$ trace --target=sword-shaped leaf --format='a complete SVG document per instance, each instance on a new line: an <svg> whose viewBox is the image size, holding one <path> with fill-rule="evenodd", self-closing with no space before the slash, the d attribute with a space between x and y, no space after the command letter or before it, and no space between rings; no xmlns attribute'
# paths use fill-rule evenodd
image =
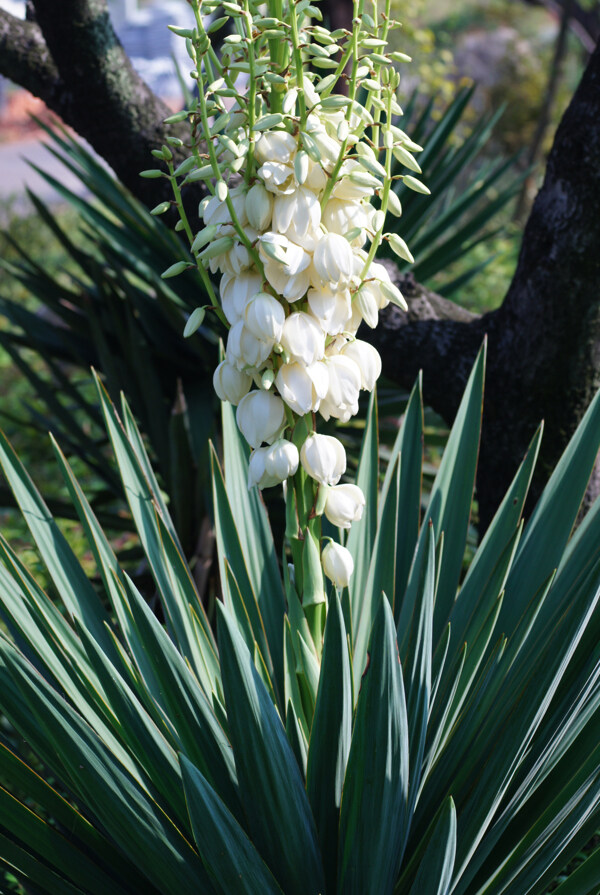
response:
<svg viewBox="0 0 600 895"><path fill-rule="evenodd" d="M232 617L225 607L219 604L219 641L224 692L231 740L234 752L243 806L257 848L286 895L319 895L324 892L324 879L314 821L296 759L286 737L285 729Z"/></svg>

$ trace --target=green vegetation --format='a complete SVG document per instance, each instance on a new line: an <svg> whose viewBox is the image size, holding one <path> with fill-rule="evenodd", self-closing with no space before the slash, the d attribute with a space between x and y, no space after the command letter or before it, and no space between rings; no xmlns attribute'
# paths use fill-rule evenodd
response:
<svg viewBox="0 0 600 895"><path fill-rule="evenodd" d="M55 455L100 573L108 614L7 442L0 444L0 460L65 609L59 613L4 541L0 611L11 636L0 638L1 704L12 726L1 739L2 775L10 790L0 789L3 864L40 893L132 893L151 893L214 892L223 895L332 892L410 895L426 892L515 892L542 895L591 836L597 823L600 752L595 731L600 701L597 665L600 503L569 537L600 442L600 396L595 399L526 527L519 520L539 445L540 431L465 576L463 562L477 457L484 371L482 352L472 375L436 477L427 511L421 524L422 409L419 383L414 389L379 492L375 405L371 404L358 477L367 497L367 513L351 530L357 562L349 590L329 593L324 647L294 621L298 597L288 575L282 579L261 498L245 489L247 453L228 404L223 407L225 481L213 455L215 522L225 604L219 610L218 649L128 407L122 406L123 429L102 387L98 394L123 484L170 632L169 636L121 569L60 451ZM558 895L596 891L600 877L594 858L574 875L587 889L561 882Z"/></svg>

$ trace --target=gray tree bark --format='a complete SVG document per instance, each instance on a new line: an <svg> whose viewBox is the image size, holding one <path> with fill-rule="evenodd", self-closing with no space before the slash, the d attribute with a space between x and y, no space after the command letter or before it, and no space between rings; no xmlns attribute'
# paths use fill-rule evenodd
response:
<svg viewBox="0 0 600 895"><path fill-rule="evenodd" d="M68 125L78 132L107 161L123 184L150 207L173 196L165 179L147 180L140 178L139 172L154 165L150 152L163 144L167 133L163 121L171 112L136 72L115 33L111 23L106 0L33 0L34 21L21 21L0 9L0 73L24 87L37 96ZM181 128L182 136L188 138L187 128ZM176 128L170 128L168 132L176 134Z"/></svg>
<svg viewBox="0 0 600 895"><path fill-rule="evenodd" d="M470 368L485 334L488 338L488 371L478 484L482 526L487 525L542 416L547 426L533 494L535 498L600 384L600 91L600 51L597 47L557 132L543 184L526 225L517 271L501 308L489 314L475 317L410 280L401 282L411 308L407 315L394 308L382 315L382 324L369 337L381 352L386 374L400 385L410 388L419 370L423 369L426 400L450 423L454 417ZM63 120L89 141L131 191L150 207L165 197L163 180L141 180L138 172L149 166L150 151L163 143L167 132L162 121L168 112L133 69L110 24L105 0L33 0L35 21L20 22L0 10L0 72L40 96ZM599 493L600 474L593 477L588 497Z"/></svg>

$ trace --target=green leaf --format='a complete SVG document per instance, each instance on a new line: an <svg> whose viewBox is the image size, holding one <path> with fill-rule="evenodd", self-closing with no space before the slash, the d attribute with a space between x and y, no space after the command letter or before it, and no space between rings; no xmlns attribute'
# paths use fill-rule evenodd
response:
<svg viewBox="0 0 600 895"><path fill-rule="evenodd" d="M596 895L600 886L600 847L595 849L583 863L573 871L569 875L554 891L555 895Z"/></svg>
<svg viewBox="0 0 600 895"><path fill-rule="evenodd" d="M72 839L70 834L65 836L52 825L40 817L0 786L0 824L10 831L10 837L25 844L29 852L36 858L46 862L67 880L94 895L104 895L108 890L116 895L127 895L129 889L120 885L118 879L85 854L85 850Z"/></svg>
<svg viewBox="0 0 600 895"><path fill-rule="evenodd" d="M389 602L384 598L374 624L369 648L370 662L363 675L343 790L340 820L338 871L338 893L345 895L387 895L392 892L399 871L408 833L407 807L409 776L409 749L405 697L393 615Z"/></svg>
<svg viewBox="0 0 600 895"><path fill-rule="evenodd" d="M360 604L364 594L377 527L378 461L378 443L376 390L371 393L367 414L366 427L361 446L356 483L365 496L366 503L361 521L354 522L347 537L346 546L354 559L354 571L348 588L353 620L358 613Z"/></svg>
<svg viewBox="0 0 600 895"><path fill-rule="evenodd" d="M177 748L183 751L203 773L237 818L241 813L233 752L226 736L207 697L187 664L163 628L128 578L126 578L124 600L129 616L128 629L135 633L133 653L142 679L152 697L150 707L156 701L160 707L156 717L166 719L166 727L172 732Z"/></svg>
<svg viewBox="0 0 600 895"><path fill-rule="evenodd" d="M249 650L253 650L256 639L266 663L269 675L273 681L273 667L263 621L258 605L256 594L252 585L241 544L237 526L232 510L220 467L214 449L211 449L211 459L213 494L214 522L218 550L219 566L224 602L235 616L239 630L244 633L245 641ZM228 585L232 579L236 583L233 589Z"/></svg>
<svg viewBox="0 0 600 895"><path fill-rule="evenodd" d="M280 571L268 516L258 488L247 489L248 469L248 450L238 430L233 407L227 402L222 402L225 481L229 500L249 575L257 600L273 664L276 692L283 693L283 621L285 603Z"/></svg>
<svg viewBox="0 0 600 895"><path fill-rule="evenodd" d="M353 655L354 689L358 692L361 675L367 660L367 647L372 627L385 593L393 592L395 581L395 569L394 554L398 529L401 522L399 515L400 464L401 458L397 456L391 478L386 482L387 488L381 495L381 514L378 524L365 589L353 615L354 646Z"/></svg>
<svg viewBox="0 0 600 895"><path fill-rule="evenodd" d="M428 844L415 879L410 891L410 895L448 895L452 879L456 849L457 826L456 819L456 812L453 800L450 796L443 805L442 812Z"/></svg>
<svg viewBox="0 0 600 895"><path fill-rule="evenodd" d="M422 562L418 575L418 594L415 604L415 617L412 624L411 635L407 643L404 670L409 738L410 766L409 815L412 815L421 779L423 757L430 709L432 678L432 633L436 570L435 547L435 536L431 522L428 526L424 551L420 558Z"/></svg>
<svg viewBox="0 0 600 895"><path fill-rule="evenodd" d="M110 621L96 593L87 578L82 568L25 469L3 434L0 431L0 463L48 570L69 612L86 626L111 657L117 658L105 623Z"/></svg>
<svg viewBox="0 0 600 895"><path fill-rule="evenodd" d="M474 487L481 422L485 360L485 343L479 353L470 376L450 434L431 494L425 522L431 520L438 536L444 535L444 547L439 575L434 616L434 644L438 640L448 621L455 598L461 572Z"/></svg>
<svg viewBox="0 0 600 895"><path fill-rule="evenodd" d="M506 587L506 596L498 624L509 634L513 631L518 620L522 605L520 595L534 593L543 581L559 564L578 513L600 445L600 391L592 401L568 446L557 465L524 531ZM554 611L558 592L556 598L548 600L545 612Z"/></svg>
<svg viewBox="0 0 600 895"><path fill-rule="evenodd" d="M234 752L243 805L256 847L287 895L318 895L324 891L323 873L314 822L296 759L287 740L283 725L232 617L223 605L219 604L219 641L225 697L231 741Z"/></svg>
<svg viewBox="0 0 600 895"><path fill-rule="evenodd" d="M44 895L83 895L83 890L71 884L50 868L46 863L35 858L23 847L13 842L4 834L0 831L0 865L15 873L23 880L34 883L36 887L35 892Z"/></svg>
<svg viewBox="0 0 600 895"><path fill-rule="evenodd" d="M392 470L392 461L397 451L401 455L400 501L398 515L399 523L395 548L396 576L394 588L394 614L397 622L407 584L418 536L421 511L421 488L423 445L422 377L419 375L410 396L392 454L386 475L386 481Z"/></svg>
<svg viewBox="0 0 600 895"><path fill-rule="evenodd" d="M213 891L198 858L180 832L164 814L151 797L122 767L120 763L86 723L18 654L8 643L0 641L0 651L3 662L0 666L0 681L2 685L2 708L10 719L20 708L14 701L21 700L28 710L28 724L19 730L50 769L56 764L56 754L69 770L69 782L77 796L94 809L97 820L151 883L165 895L180 893L182 885L192 886L205 885L207 894Z"/></svg>
<svg viewBox="0 0 600 895"><path fill-rule="evenodd" d="M323 654L314 716L309 745L306 786L317 828L321 850L325 864L327 890L334 892L337 866L339 811L352 731L353 700L351 674L346 633L340 602L337 593L330 599L325 629Z"/></svg>
<svg viewBox="0 0 600 895"><path fill-rule="evenodd" d="M223 895L282 895L282 891L249 838L225 805L199 771L185 756L180 755L181 768L191 824L199 851L217 892Z"/></svg>
<svg viewBox="0 0 600 895"><path fill-rule="evenodd" d="M206 668L214 669L215 646L208 622L184 560L171 534L173 526L164 504L157 494L158 489L153 475L148 477L149 464L146 456L138 453L140 445L129 440L106 392L96 378L96 384L106 424L134 520L161 596L161 602L170 626L183 653L193 664L200 679L206 679ZM201 621L200 632L193 619L191 606ZM133 432L131 419L129 432Z"/></svg>

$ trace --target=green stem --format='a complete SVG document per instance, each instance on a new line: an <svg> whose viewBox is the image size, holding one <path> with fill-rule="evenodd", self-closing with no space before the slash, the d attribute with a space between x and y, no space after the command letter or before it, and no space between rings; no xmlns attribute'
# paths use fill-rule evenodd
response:
<svg viewBox="0 0 600 895"><path fill-rule="evenodd" d="M293 55L296 78L296 83L298 91L298 100L300 116L300 126L303 131L306 125L306 120L307 114L303 83L303 64L299 38L297 14L295 5L292 1L290 4L290 21L292 33L292 39Z"/></svg>
<svg viewBox="0 0 600 895"><path fill-rule="evenodd" d="M194 240L194 236L183 204L181 192L175 176L173 163L170 159L167 163L169 170L169 177L180 219L182 221L184 230L191 246ZM220 320L224 325L229 330L229 324L223 312L217 299L209 276L200 259L196 257L196 264L204 286L209 297L211 304Z"/></svg>
<svg viewBox="0 0 600 895"><path fill-rule="evenodd" d="M383 213L383 222L382 226L374 235L365 264L361 273L361 280L363 280L373 259L381 243L389 199L389 195L392 184L391 170L393 155L391 147L386 149L385 165L386 173L381 200L381 210ZM386 110L387 121L391 121L391 110L392 88L390 87L387 94L387 112Z"/></svg>
<svg viewBox="0 0 600 895"><path fill-rule="evenodd" d="M252 37L252 16L250 10L249 0L245 0L245 15L248 45L249 78L248 91L248 122L249 144L245 174L245 182L249 185L254 167L254 143L253 130L255 121L256 107L256 80L254 43Z"/></svg>

